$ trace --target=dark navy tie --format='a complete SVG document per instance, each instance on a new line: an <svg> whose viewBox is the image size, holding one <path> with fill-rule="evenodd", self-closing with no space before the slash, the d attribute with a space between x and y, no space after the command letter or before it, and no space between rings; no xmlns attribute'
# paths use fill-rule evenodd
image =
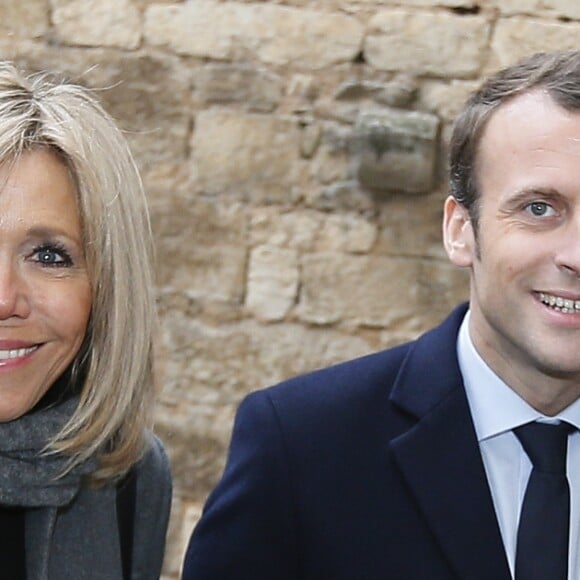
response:
<svg viewBox="0 0 580 580"><path fill-rule="evenodd" d="M513 429L533 465L523 501L518 529L515 568L515 580L568 580L568 556L570 513L570 494L566 471L566 464L568 436L574 428L565 423L557 424L533 423Z"/></svg>

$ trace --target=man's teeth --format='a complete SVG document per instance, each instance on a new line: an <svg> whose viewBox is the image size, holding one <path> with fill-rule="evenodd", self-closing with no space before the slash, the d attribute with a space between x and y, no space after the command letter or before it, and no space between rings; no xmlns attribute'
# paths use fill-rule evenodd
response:
<svg viewBox="0 0 580 580"><path fill-rule="evenodd" d="M560 297L544 293L539 293L540 300L545 304L558 311L565 313L580 313L580 300L575 300L567 299Z"/></svg>
<svg viewBox="0 0 580 580"><path fill-rule="evenodd" d="M33 352L38 347L34 346L34 347L18 349L4 350L0 350L0 360L6 360L20 358L25 356Z"/></svg>

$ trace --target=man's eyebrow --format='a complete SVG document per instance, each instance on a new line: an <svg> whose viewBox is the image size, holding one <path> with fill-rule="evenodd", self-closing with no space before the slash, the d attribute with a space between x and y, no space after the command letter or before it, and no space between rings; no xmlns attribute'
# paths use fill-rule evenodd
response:
<svg viewBox="0 0 580 580"><path fill-rule="evenodd" d="M562 193L558 190L554 188L550 187L543 187L540 186L536 187L526 187L526 188L514 191L510 197L510 199L516 201L520 199L524 199L528 198L532 196L540 196L546 198L551 198L562 197Z"/></svg>

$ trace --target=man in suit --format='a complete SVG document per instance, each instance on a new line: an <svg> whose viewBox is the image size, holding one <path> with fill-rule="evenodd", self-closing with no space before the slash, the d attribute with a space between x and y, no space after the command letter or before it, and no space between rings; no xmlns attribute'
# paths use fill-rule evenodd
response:
<svg viewBox="0 0 580 580"><path fill-rule="evenodd" d="M470 302L457 308L442 325L408 344L306 375L249 395L239 408L224 476L209 498L189 546L184 569L184 580L492 580L527 579L560 580L580 578L580 399L580 52L537 54L493 76L470 99L456 123L450 148L451 192L444 205L443 238L451 262L470 271ZM566 485L566 504L542 495L547 480L520 430L528 424L564 433L564 475L557 474L558 486ZM553 549L548 547L556 536L565 538Z"/></svg>

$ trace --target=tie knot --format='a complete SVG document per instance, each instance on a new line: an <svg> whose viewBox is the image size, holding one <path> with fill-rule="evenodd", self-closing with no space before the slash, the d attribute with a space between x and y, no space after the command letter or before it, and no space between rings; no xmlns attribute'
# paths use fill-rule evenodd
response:
<svg viewBox="0 0 580 580"><path fill-rule="evenodd" d="M568 423L552 424L533 422L514 429L514 432L520 441L535 469L541 472L552 473L562 475L566 475L566 461L568 436L575 428Z"/></svg>

